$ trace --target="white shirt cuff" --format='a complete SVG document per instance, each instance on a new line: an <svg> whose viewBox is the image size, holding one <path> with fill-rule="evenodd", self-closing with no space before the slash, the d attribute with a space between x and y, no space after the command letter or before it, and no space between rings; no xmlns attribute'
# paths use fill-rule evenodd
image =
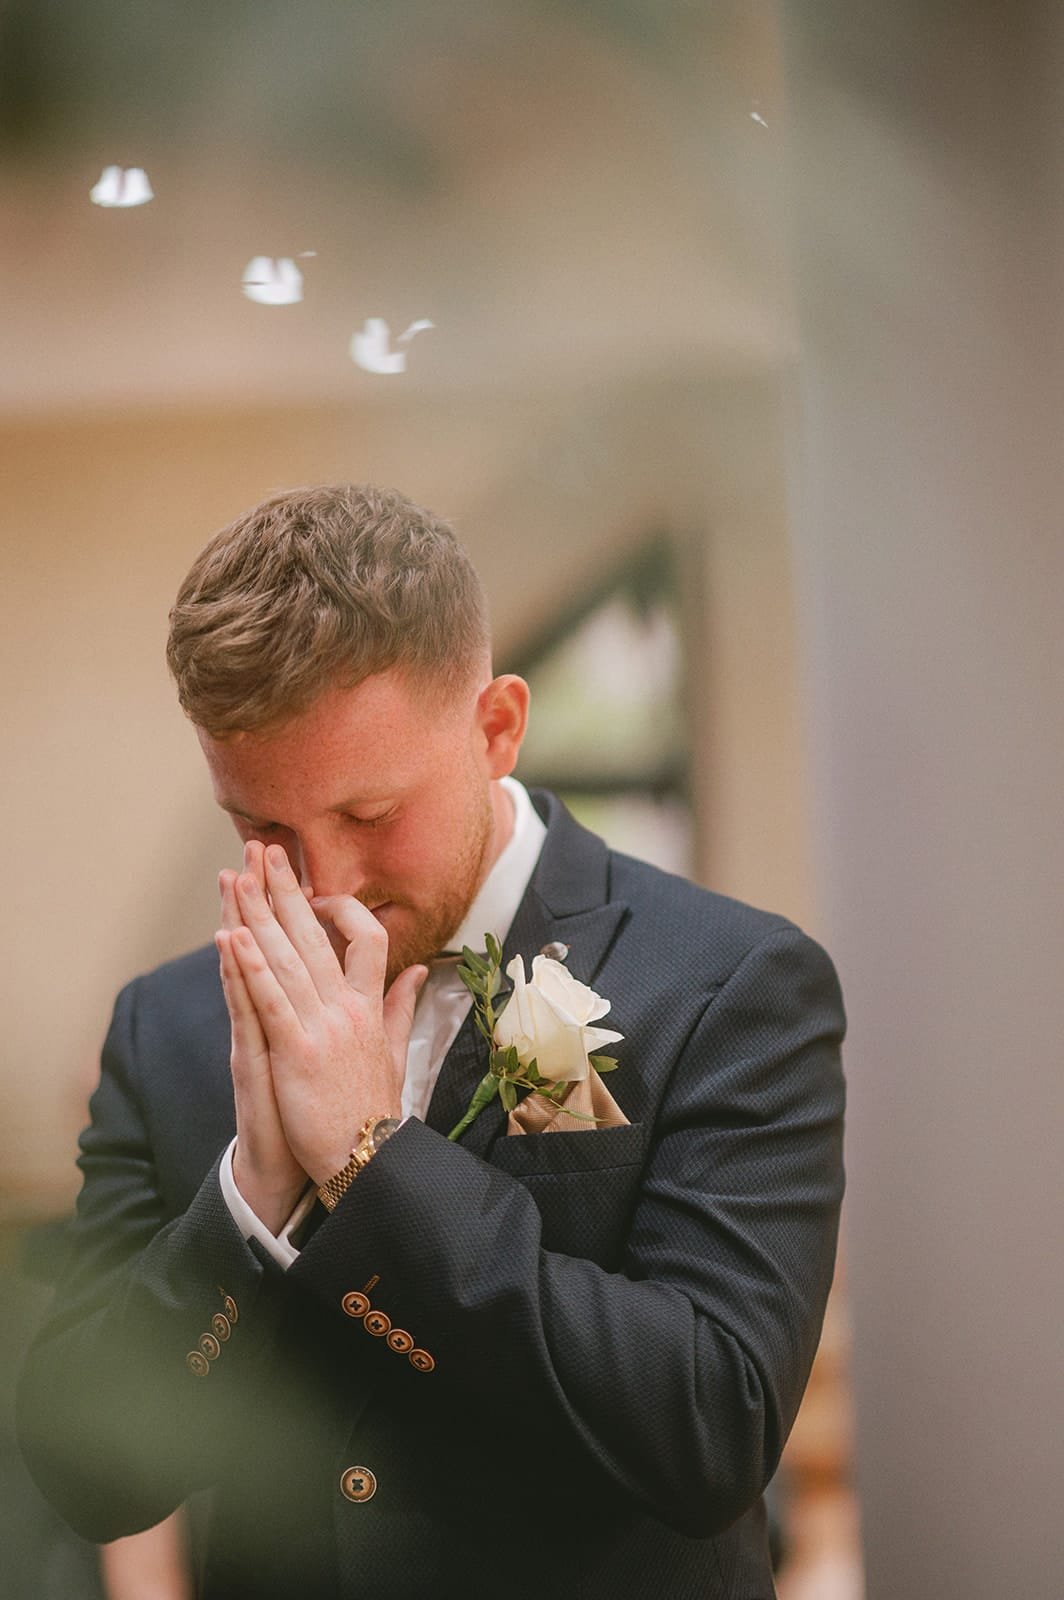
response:
<svg viewBox="0 0 1064 1600"><path fill-rule="evenodd" d="M272 1234L253 1211L239 1191L233 1174L232 1159L237 1141L234 1137L223 1155L219 1171L220 1188L228 1209L245 1240L252 1238L257 1239L277 1263L286 1269L298 1259L299 1251L291 1242L291 1236L305 1220L316 1200L316 1190L312 1185L299 1201L278 1235Z"/></svg>

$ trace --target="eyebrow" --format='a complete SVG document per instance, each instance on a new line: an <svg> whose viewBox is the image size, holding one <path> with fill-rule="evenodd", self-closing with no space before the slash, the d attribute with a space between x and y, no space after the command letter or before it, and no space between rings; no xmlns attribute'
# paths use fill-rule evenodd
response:
<svg viewBox="0 0 1064 1600"><path fill-rule="evenodd" d="M218 800L219 807L230 814L241 818L241 819L254 824L259 822L263 819L256 819L244 811L233 803L226 800Z"/></svg>

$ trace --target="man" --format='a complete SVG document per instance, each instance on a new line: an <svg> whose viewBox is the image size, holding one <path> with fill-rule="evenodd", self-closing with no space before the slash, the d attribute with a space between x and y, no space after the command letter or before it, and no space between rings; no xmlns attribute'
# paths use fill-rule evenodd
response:
<svg viewBox="0 0 1064 1600"><path fill-rule="evenodd" d="M279 494L216 536L192 567L172 614L169 660L222 804L245 842L244 872L221 874L221 925L214 944L136 981L119 996L80 1160L84 1176L72 1272L26 1366L19 1403L24 1451L40 1484L79 1532L103 1542L155 1523L199 1490L210 1490L201 1592L209 1597L320 1596L772 1596L761 1492L776 1466L809 1373L832 1274L841 1191L841 1000L830 960L793 925L611 852L544 792L530 797L511 779L526 721L528 689L516 676L492 677L481 587L447 526L398 495L344 486ZM544 950L611 1003L618 1065L608 1084L624 1122L520 1133L496 1097L456 1140L448 1138L487 1069L489 1050L447 948L484 949L487 933L526 963Z"/></svg>

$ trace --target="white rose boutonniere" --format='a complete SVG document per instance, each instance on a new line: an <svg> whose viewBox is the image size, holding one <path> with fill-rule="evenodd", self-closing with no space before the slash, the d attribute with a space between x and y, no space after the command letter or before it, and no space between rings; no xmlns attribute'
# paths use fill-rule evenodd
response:
<svg viewBox="0 0 1064 1600"><path fill-rule="evenodd" d="M587 1076L590 1056L608 1044L620 1041L623 1036L615 1031L589 1026L609 1013L611 1003L574 978L560 962L540 954L533 959L531 981L526 981L523 958L518 954L505 969L514 987L511 995L495 1026L494 1037L500 1048L515 1047L520 1064L526 1068L534 1064L545 1079L555 1082L579 1081Z"/></svg>
<svg viewBox="0 0 1064 1600"><path fill-rule="evenodd" d="M475 1092L466 1113L448 1136L454 1141L498 1093L508 1113L517 1105L517 1087L527 1087L565 1112L562 1102L572 1084L586 1079L590 1071L607 1072L617 1067L615 1059L598 1053L603 1046L620 1041L624 1036L612 1030L591 1026L609 1012L611 1003L574 978L560 962L542 954L533 958L531 979L526 979L523 957L515 956L505 970L514 987L497 1015L493 1004L501 986L501 947L492 935L485 936L487 959L465 947L458 971L474 999L477 1026L489 1044L489 1070ZM572 1110L568 1115L594 1121Z"/></svg>

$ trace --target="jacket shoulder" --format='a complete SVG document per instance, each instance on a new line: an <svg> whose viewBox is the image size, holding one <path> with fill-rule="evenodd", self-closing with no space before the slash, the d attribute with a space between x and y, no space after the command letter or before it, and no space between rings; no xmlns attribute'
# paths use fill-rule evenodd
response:
<svg viewBox="0 0 1064 1600"><path fill-rule="evenodd" d="M771 933L787 930L800 934L801 930L790 919L696 884L690 880L623 853L610 850L610 898L625 900L641 918L653 917L688 932L692 926L739 948L752 946Z"/></svg>
<svg viewBox="0 0 1064 1600"><path fill-rule="evenodd" d="M833 964L821 946L790 919L698 885L686 879L619 852L610 851L610 898L627 903L629 914L622 933L622 947L629 956L638 959L642 971L702 992L720 987L756 951L786 950L805 968L820 972L833 988L838 984Z"/></svg>
<svg viewBox="0 0 1064 1600"><path fill-rule="evenodd" d="M216 1026L225 1009L220 977L217 951L212 943L171 959L131 980L122 990L116 1003L116 1012L126 1009L136 1013L140 1025L150 1027L154 1033L163 1037L181 1035Z"/></svg>

